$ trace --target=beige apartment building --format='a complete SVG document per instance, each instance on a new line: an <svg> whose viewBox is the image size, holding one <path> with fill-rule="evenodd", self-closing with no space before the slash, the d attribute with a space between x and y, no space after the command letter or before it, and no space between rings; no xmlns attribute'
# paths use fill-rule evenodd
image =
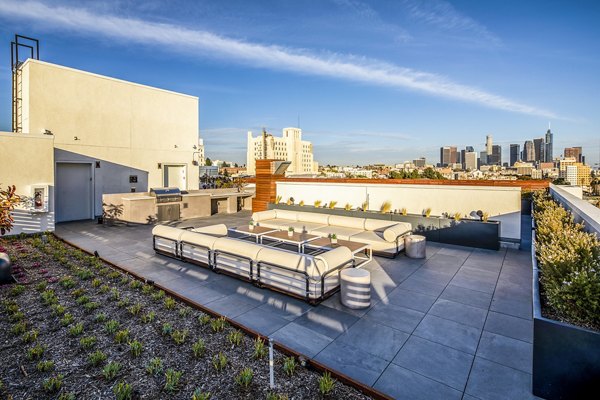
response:
<svg viewBox="0 0 600 400"><path fill-rule="evenodd" d="M102 214L102 195L112 193L145 192L154 187L176 186L183 190L199 189L199 163L203 162L203 147L198 138L199 114L197 97L182 94L112 78L32 59L19 64L12 74L15 83L13 115L13 132L0 133L0 158L7 167L0 170L0 184L16 184L19 195L35 197L43 192L44 206L37 210L25 209L23 218L38 221L31 224L31 231L41 226L50 230L55 222L85 219L91 219ZM21 225L29 223L23 220Z"/></svg>
<svg viewBox="0 0 600 400"><path fill-rule="evenodd" d="M571 185L588 186L591 184L591 168L587 165L576 161L576 158L572 157L566 157L566 158L559 160L559 177L563 178L571 184Z"/></svg>
<svg viewBox="0 0 600 400"><path fill-rule="evenodd" d="M308 174L318 172L318 163L313 160L313 147L311 142L302 140L302 131L298 128L284 128L282 137L276 137L263 131L262 135L253 138L251 131L247 133L247 174L254 175L256 170L256 159L275 159L279 160L290 161L291 165L286 172L291 175L296 174Z"/></svg>

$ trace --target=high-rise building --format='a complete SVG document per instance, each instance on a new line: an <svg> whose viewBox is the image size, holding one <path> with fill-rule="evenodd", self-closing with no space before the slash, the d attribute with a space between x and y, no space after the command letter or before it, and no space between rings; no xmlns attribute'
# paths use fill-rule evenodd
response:
<svg viewBox="0 0 600 400"><path fill-rule="evenodd" d="M578 146L579 147L573 147L565 148L564 151L564 157L567 158L573 158L578 162L583 162L582 147Z"/></svg>
<svg viewBox="0 0 600 400"><path fill-rule="evenodd" d="M512 166L520 159L520 145L518 144L510 144L510 152L509 150L510 156L509 165Z"/></svg>
<svg viewBox="0 0 600 400"><path fill-rule="evenodd" d="M313 147L311 142L302 140L302 131L298 128L284 128L282 137L275 137L263 130L262 136L252 137L252 132L248 132L247 137L247 174L255 174L255 159L274 159L287 161L291 161L291 164L287 171L291 174L314 173L318 171L318 165L313 159Z"/></svg>
<svg viewBox="0 0 600 400"><path fill-rule="evenodd" d="M486 151L488 155L491 155L493 151L493 139L491 134L486 136Z"/></svg>
<svg viewBox="0 0 600 400"><path fill-rule="evenodd" d="M413 165L414 163L415 167L422 168L424 168L426 164L426 159L425 157L421 157L418 159L413 160Z"/></svg>
<svg viewBox="0 0 600 400"><path fill-rule="evenodd" d="M553 134L549 128L546 133L545 138L545 153L544 162L552 162L553 160Z"/></svg>
<svg viewBox="0 0 600 400"><path fill-rule="evenodd" d="M577 161L574 157L564 158L565 159L560 160L559 165L559 177L563 178L571 183L571 185L580 185L589 186L591 183L591 171L590 167L582 163Z"/></svg>
<svg viewBox="0 0 600 400"><path fill-rule="evenodd" d="M501 161L502 157L501 152L501 146L499 145L493 145L492 148L492 155L488 154L488 164L491 165L501 165Z"/></svg>
<svg viewBox="0 0 600 400"><path fill-rule="evenodd" d="M521 156L521 160L525 162L534 162L535 160L535 154L534 145L533 141L529 140L528 140L524 142L524 144L523 151Z"/></svg>
<svg viewBox="0 0 600 400"><path fill-rule="evenodd" d="M478 166L477 163L478 159L477 158L477 153L473 151L467 151L464 153L464 157L463 168L466 170L476 170Z"/></svg>
<svg viewBox="0 0 600 400"><path fill-rule="evenodd" d="M480 154L478 166L485 165L487 165L488 155L487 151L481 151Z"/></svg>
<svg viewBox="0 0 600 400"><path fill-rule="evenodd" d="M545 147L544 138L538 138L533 140L534 148L534 161L539 162L544 162L545 160Z"/></svg>
<svg viewBox="0 0 600 400"><path fill-rule="evenodd" d="M456 164L459 160L459 154L456 146L445 146L440 148L440 166L447 166L451 164Z"/></svg>

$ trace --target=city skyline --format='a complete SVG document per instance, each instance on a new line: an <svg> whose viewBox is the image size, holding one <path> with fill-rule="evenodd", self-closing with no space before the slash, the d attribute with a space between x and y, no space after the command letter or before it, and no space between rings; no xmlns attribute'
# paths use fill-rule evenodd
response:
<svg viewBox="0 0 600 400"><path fill-rule="evenodd" d="M395 163L422 157L435 161L440 147L449 142L461 149L471 145L478 151L483 148L485 135L493 134L495 144L502 146L503 162L508 161L509 145L544 136L549 122L553 123L555 157L566 147L582 146L588 165L598 163L600 124L598 92L600 81L596 73L600 65L600 30L594 23L600 14L600 6L594 2L571 3L519 2L478 3L434 1L365 2L345 0L285 3L213 2L173 2L168 5L152 2L104 2L84 4L70 0L48 2L3 0L0 4L0 37L7 46L0 56L0 130L10 130L10 77L8 44L16 32L41 39L41 59L131 81L194 95L200 97L200 133L205 142L207 157L244 163L247 130L260 131L263 126L274 133L285 127L299 125L306 139L313 142L316 162L342 164Z"/></svg>

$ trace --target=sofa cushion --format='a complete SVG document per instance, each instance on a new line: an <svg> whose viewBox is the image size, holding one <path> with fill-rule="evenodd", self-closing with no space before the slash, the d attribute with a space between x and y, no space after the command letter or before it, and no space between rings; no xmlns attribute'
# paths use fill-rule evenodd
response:
<svg viewBox="0 0 600 400"><path fill-rule="evenodd" d="M255 260L259 262L264 262L275 265L290 268L300 272L304 272L306 268L303 255L286 251L285 250L263 247L259 252Z"/></svg>
<svg viewBox="0 0 600 400"><path fill-rule="evenodd" d="M258 222L264 220L273 219L277 217L276 212L275 210L267 210L269 211L254 212L252 216L252 220Z"/></svg>
<svg viewBox="0 0 600 400"><path fill-rule="evenodd" d="M186 231L180 236L180 241L183 242L208 248L212 250L216 241L219 238L217 237L206 234L199 233L192 231Z"/></svg>
<svg viewBox="0 0 600 400"><path fill-rule="evenodd" d="M297 221L290 220L284 219L270 219L268 220L262 220L259 222L259 226L261 226L269 228L283 230L287 230L289 226L293 226L292 225L297 223Z"/></svg>
<svg viewBox="0 0 600 400"><path fill-rule="evenodd" d="M363 218L348 217L344 216L330 215L327 223L331 226L337 226L357 229L364 230L365 219Z"/></svg>
<svg viewBox="0 0 600 400"><path fill-rule="evenodd" d="M156 225L152 231L152 235L157 236L175 241L179 241L180 236L186 231L182 229L163 225Z"/></svg>
<svg viewBox="0 0 600 400"><path fill-rule="evenodd" d="M297 222L293 222L288 225L289 228L289 226L293 227L296 232L309 232L316 229L327 226L327 224L316 223L312 222L299 221Z"/></svg>
<svg viewBox="0 0 600 400"><path fill-rule="evenodd" d="M379 230L377 231L365 231L352 236L351 236L349 240L355 242L363 243L371 245L372 251L383 252L396 253L396 241L390 242L386 241L383 237L383 231ZM400 241L400 249L403 248L403 241Z"/></svg>
<svg viewBox="0 0 600 400"><path fill-rule="evenodd" d="M227 236L228 230L225 224L219 224L215 225L211 225L192 229L191 231L193 232L202 233L215 236Z"/></svg>
<svg viewBox="0 0 600 400"><path fill-rule="evenodd" d="M321 254L313 258L314 262L308 268L307 273L315 278L322 275L328 271L335 268L352 260L352 253L347 247L341 246Z"/></svg>
<svg viewBox="0 0 600 400"><path fill-rule="evenodd" d="M220 250L225 252L255 260L259 252L262 248L260 245L244 241L231 238L224 237L222 238L218 238L214 243L213 250L218 251Z"/></svg>
<svg viewBox="0 0 600 400"><path fill-rule="evenodd" d="M337 226L327 226L311 230L308 233L316 235L322 237L327 237L331 234L336 234L338 239L347 240L352 236L356 234L364 231L363 229L359 229Z"/></svg>
<svg viewBox="0 0 600 400"><path fill-rule="evenodd" d="M392 226L385 229L383 233L383 236L386 241L391 242L396 241L397 237L409 232L412 230L412 224L404 222L399 222Z"/></svg>
<svg viewBox="0 0 600 400"><path fill-rule="evenodd" d="M288 220L297 221L297 213L296 211L276 209L276 218L279 219L283 219Z"/></svg>
<svg viewBox="0 0 600 400"><path fill-rule="evenodd" d="M367 218L365 221L364 229L368 231L383 230L391 226L396 224L396 222L388 220L383 220Z"/></svg>
<svg viewBox="0 0 600 400"><path fill-rule="evenodd" d="M297 212L297 219L298 221L314 223L322 225L328 225L329 223L328 224L329 215L324 213L301 212Z"/></svg>

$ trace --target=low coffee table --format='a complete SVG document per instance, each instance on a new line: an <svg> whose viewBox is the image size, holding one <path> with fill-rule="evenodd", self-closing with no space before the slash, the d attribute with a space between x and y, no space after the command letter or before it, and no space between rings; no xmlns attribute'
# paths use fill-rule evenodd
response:
<svg viewBox="0 0 600 400"><path fill-rule="evenodd" d="M250 237L254 237L257 244L258 243L262 243L262 236L268 233L274 232L278 231L276 229L268 228L260 226L254 226L253 230L250 230L248 225L244 226L229 228L229 231L246 235L241 238Z"/></svg>
<svg viewBox="0 0 600 400"><path fill-rule="evenodd" d="M276 246L283 243L297 245L299 253L303 252L305 244L319 238L319 236L313 235L306 233L302 233L294 232L290 237L287 231L273 231L275 232L266 233L261 235L261 243ZM262 242L265 239L272 240L274 243L266 243Z"/></svg>
<svg viewBox="0 0 600 400"><path fill-rule="evenodd" d="M336 243L332 243L330 238L321 237L305 244L305 248L313 248L319 250L330 250L342 246L349 248L353 256L354 267L357 268L361 267L372 260L372 249L369 244L338 239Z"/></svg>

